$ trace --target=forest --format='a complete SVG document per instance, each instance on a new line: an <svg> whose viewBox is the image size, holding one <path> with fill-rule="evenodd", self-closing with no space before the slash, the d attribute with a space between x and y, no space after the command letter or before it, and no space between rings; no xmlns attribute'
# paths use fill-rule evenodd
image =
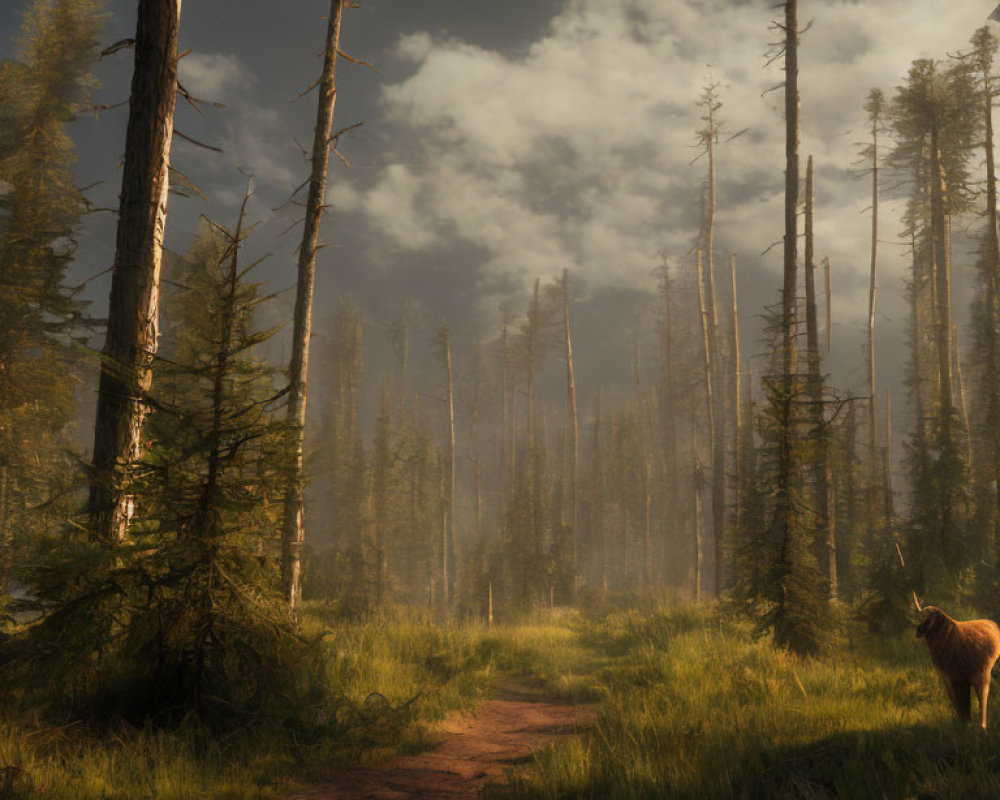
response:
<svg viewBox="0 0 1000 800"><path fill-rule="evenodd" d="M834 117L809 98L823 52L847 46L813 1L679 3L552 1L544 36L516 56L536 67L566 39L557 74L572 76L590 58L621 90L585 111L525 95L513 69L504 103L482 93L467 117L427 85L481 88L475 71L510 67L515 56L464 43L459 12L440 35L407 32L398 0L317 0L273 23L274 44L302 19L312 26L277 56L307 78L281 109L232 107L219 96L256 54L211 55L211 36L190 32L188 19L236 13L169 0L17 0L0 24L0 234L0 800L187 798L983 798L1000 796L1000 721L968 723L970 682L947 688L916 628L934 606L958 620L1000 617L1000 236L993 122L1000 8L928 57L915 44L907 65L850 96L850 160L833 164L808 116ZM726 67L647 75L599 49L612 28L583 30L601 5L633 49L684 51L684 23L731 12L760 25L744 66L770 131L758 127ZM607 145L613 110L635 104L665 113L694 189L668 174L645 138ZM609 164L574 173L573 138L520 142L513 120L585 117ZM284 117L300 122L290 168L272 152L251 159L238 143ZM608 218L662 237L606 244ZM354 27L398 37L394 56L352 37ZM406 113L421 121L405 144L388 137ZM582 237L576 253L543 236L555 227ZM666 83L687 105L641 94ZM473 8L465 13L484 30L499 23ZM247 79L241 98L273 91ZM367 263L362 252L383 253L390 266Z"/></svg>

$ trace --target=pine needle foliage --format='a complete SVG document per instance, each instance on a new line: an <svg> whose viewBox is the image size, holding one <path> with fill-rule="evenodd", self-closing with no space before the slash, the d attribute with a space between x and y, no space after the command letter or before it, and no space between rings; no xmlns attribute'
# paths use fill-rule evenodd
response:
<svg viewBox="0 0 1000 800"><path fill-rule="evenodd" d="M781 375L781 346L777 346L770 373L761 379L765 397L756 419L758 446L755 472L745 488L746 505L734 552L734 583L731 597L755 622L759 634L772 633L775 645L801 655L815 655L826 649L829 626L828 583L816 557L821 548L814 512L808 503L802 465L808 464L816 433L809 424L810 402L804 375ZM769 335L773 338L780 332L776 315L771 315Z"/></svg>
<svg viewBox="0 0 1000 800"><path fill-rule="evenodd" d="M272 333L253 329L252 311L263 299L238 260L245 236L245 200L235 232L210 222L182 264L164 310L172 321L160 359L141 480L141 519L126 544L113 549L80 537L46 543L52 550L29 575L43 613L40 620L10 644L8 666L22 681L59 683L53 701L72 712L172 723L191 715L212 726L263 720L281 721L294 714L295 702L308 688L307 668L318 649L296 635L280 593L278 512L268 501L268 487L275 485L283 463L283 426L276 421L272 407L279 397L270 368L255 356L255 348Z"/></svg>
<svg viewBox="0 0 1000 800"><path fill-rule="evenodd" d="M12 563L23 557L30 537L52 525L69 506L75 475L70 436L84 351L77 340L86 336L89 326L84 305L65 284L67 270L76 248L76 232L88 205L73 181L74 149L66 127L82 110L93 83L88 71L96 56L101 4L92 0L33 0L24 11L21 34L16 43L17 59L0 62L0 540L3 589Z"/></svg>

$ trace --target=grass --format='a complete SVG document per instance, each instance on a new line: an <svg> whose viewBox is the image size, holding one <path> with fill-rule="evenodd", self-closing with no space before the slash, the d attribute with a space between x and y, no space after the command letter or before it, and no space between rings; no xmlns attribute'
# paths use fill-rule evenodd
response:
<svg viewBox="0 0 1000 800"><path fill-rule="evenodd" d="M311 724L275 730L244 731L221 740L193 724L171 731L123 727L113 731L42 722L35 711L0 708L0 800L195 800L259 800L282 797L296 777L313 766L355 765L375 761L392 751L421 752L440 741L435 724L451 713L472 712L502 674L539 676L565 695L576 696L587 677L575 677L592 655L559 615L548 614L516 626L487 627L476 623L441 625L416 612L401 611L350 624L339 621L320 605L305 608L302 625L305 636L325 633L322 683L328 688Z"/></svg>
<svg viewBox="0 0 1000 800"><path fill-rule="evenodd" d="M924 648L908 633L878 642L843 635L835 652L823 660L799 660L752 637L749 628L706 609L539 613L514 625L490 628L474 623L443 625L409 612L344 625L314 606L303 623L308 635L327 629L324 679L336 701L313 726L218 739L192 726L169 732L131 729L90 731L79 725L49 727L7 708L8 725L0 726L0 800L118 800L204 798L211 800L279 798L312 765L346 765L375 761L390 752L420 753L440 741L436 723L452 712L472 712L502 675L538 679L563 699L596 703L599 721L591 731L541 750L499 795L512 800L671 798L983 798L1000 796L1000 715L986 734L953 721Z"/></svg>
<svg viewBox="0 0 1000 800"><path fill-rule="evenodd" d="M539 753L533 768L522 774L503 795L514 799L599 798L606 800L641 798L994 798L1000 795L1000 717L987 734L953 720L923 647L909 633L889 642L842 645L824 660L802 660L773 649L767 641L753 639L745 626L689 609L676 613L617 613L582 624L580 638L612 658L595 676L595 693L604 693L595 730L580 739L565 741Z"/></svg>

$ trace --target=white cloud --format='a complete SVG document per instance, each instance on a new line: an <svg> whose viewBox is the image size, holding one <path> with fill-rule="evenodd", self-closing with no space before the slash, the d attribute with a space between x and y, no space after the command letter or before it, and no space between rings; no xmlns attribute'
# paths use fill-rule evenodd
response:
<svg viewBox="0 0 1000 800"><path fill-rule="evenodd" d="M189 92L196 97L211 102L225 102L234 95L244 92L254 81L253 77L241 60L234 55L215 53L191 53L179 61L179 80Z"/></svg>
<svg viewBox="0 0 1000 800"><path fill-rule="evenodd" d="M543 36L513 56L421 32L400 38L395 54L412 69L407 78L384 87L381 101L395 136L407 142L406 163L388 161L371 183L352 175L333 197L339 209L363 215L380 244L387 238L401 251L447 250L454 243L472 244L484 254L484 269L530 284L536 275L553 276L568 266L592 285L648 286L660 250L683 256L695 237L703 160L691 165L699 90L710 78L724 84L722 117L730 132L749 127L751 132L719 148L719 247L740 252L743 263L757 264L760 253L781 236L781 194L784 181L782 92L764 93L784 79L780 63L765 67L765 51L778 33L767 28L776 11L769 0L569 0ZM849 175L864 129L862 106L869 88L881 85L889 96L915 57L943 56L964 46L989 9L972 3L942 7L939 0L826 0L800 4L800 17L815 24L803 37L800 58L803 121L802 154L813 153L822 185L817 187L819 247L844 272L867 272L867 189ZM839 298L838 316L861 314L860 293L850 292ZM902 274L901 254L886 251L884 283ZM776 252L764 259L765 272L775 274L781 256ZM882 238L895 238L890 219Z"/></svg>

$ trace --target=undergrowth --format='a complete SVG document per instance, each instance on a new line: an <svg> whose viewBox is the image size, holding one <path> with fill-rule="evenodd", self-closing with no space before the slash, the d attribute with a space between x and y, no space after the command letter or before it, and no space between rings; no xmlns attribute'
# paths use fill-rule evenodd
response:
<svg viewBox="0 0 1000 800"><path fill-rule="evenodd" d="M604 695L594 730L539 752L534 765L498 794L519 800L677 798L803 798L996 798L1000 793L1000 715L986 734L953 719L924 647L907 631L894 638L872 641L843 623L836 652L821 660L805 660L775 649L768 640L753 638L749 627L706 610L687 609L672 613L618 613L591 620L581 628L580 639L610 658L595 674L595 693Z"/></svg>
<svg viewBox="0 0 1000 800"><path fill-rule="evenodd" d="M924 648L906 631L893 638L870 639L842 618L834 651L825 659L803 660L774 649L769 641L753 637L750 626L707 608L540 612L514 625L440 624L415 612L398 612L347 623L317 604L303 616L303 634L315 637L324 631L323 694L317 697L314 719L291 726L236 731L220 737L192 720L170 729L56 723L8 698L0 740L0 800L240 798L282 798L296 777L308 781L310 766L371 764L391 752L421 752L437 742L435 723L454 712L472 712L499 679L536 680L567 701L594 703L598 720L592 729L543 749L496 794L511 800L674 798L983 798L1000 796L1000 711L986 735L953 719Z"/></svg>
<svg viewBox="0 0 1000 800"><path fill-rule="evenodd" d="M478 623L440 624L417 612L398 610L347 623L326 605L308 603L302 614L301 631L304 637L321 640L322 655L313 706L288 715L278 723L238 728L222 735L203 726L194 716L170 727L134 727L122 722L96 725L52 719L33 697L9 694L0 715L0 800L136 800L140 798L228 800L282 797L293 779L313 767L372 763L391 751L417 752L435 744L435 724L452 712L472 712L501 674L538 676L566 696L580 696L590 652L557 615L547 614L518 625L489 627Z"/></svg>

